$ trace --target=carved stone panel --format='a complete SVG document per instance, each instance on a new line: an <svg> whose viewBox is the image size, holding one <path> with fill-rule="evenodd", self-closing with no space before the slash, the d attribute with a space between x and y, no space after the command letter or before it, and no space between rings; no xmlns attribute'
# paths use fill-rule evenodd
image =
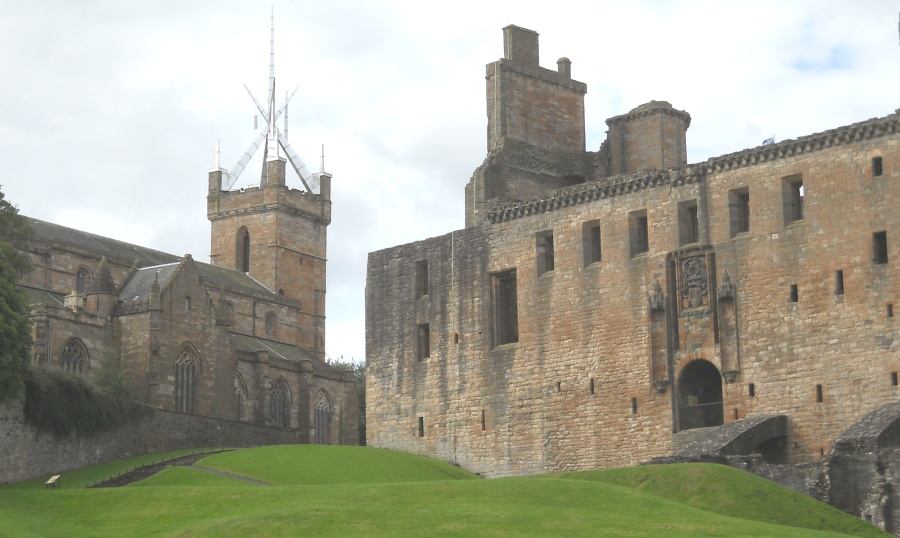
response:
<svg viewBox="0 0 900 538"><path fill-rule="evenodd" d="M677 263L679 292L679 315L686 316L702 315L710 312L710 285L708 256L709 251L703 250L677 254Z"/></svg>

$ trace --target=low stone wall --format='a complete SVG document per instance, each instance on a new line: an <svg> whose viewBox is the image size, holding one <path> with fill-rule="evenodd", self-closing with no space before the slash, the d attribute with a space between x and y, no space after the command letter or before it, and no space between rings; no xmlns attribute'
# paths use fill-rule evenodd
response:
<svg viewBox="0 0 900 538"><path fill-rule="evenodd" d="M25 422L23 410L24 402L19 400L0 405L0 483L23 481L37 476L57 474L65 471L111 460L149 453L186 448L219 447L239 447L299 443L299 431L228 420L197 416L156 409L151 416L130 422L115 430L99 434L82 436L75 434L59 439L48 433L40 432Z"/></svg>

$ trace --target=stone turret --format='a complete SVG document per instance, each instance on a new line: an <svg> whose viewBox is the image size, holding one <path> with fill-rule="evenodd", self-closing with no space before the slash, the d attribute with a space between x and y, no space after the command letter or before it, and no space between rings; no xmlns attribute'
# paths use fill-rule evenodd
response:
<svg viewBox="0 0 900 538"><path fill-rule="evenodd" d="M650 169L665 169L687 165L686 146L686 131L690 125L691 117L687 112L674 109L670 103L663 101L651 101L637 107L626 114L607 119L609 129L607 139L609 151L609 174L614 175Z"/></svg>
<svg viewBox="0 0 900 538"><path fill-rule="evenodd" d="M107 317L111 316L116 306L118 295L115 283L109 268L107 258L104 256L101 260L96 277L93 282L92 288L87 295L87 311L96 314Z"/></svg>

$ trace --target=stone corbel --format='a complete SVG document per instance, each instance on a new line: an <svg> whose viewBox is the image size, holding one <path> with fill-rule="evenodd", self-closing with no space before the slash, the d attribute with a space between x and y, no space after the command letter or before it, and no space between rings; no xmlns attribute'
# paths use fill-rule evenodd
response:
<svg viewBox="0 0 900 538"><path fill-rule="evenodd" d="M737 371L726 371L721 373L726 384L733 384L735 381L739 372Z"/></svg>
<svg viewBox="0 0 900 538"><path fill-rule="evenodd" d="M662 291L658 278L652 286L652 291L648 298L649 306L650 311L665 311L665 296Z"/></svg>

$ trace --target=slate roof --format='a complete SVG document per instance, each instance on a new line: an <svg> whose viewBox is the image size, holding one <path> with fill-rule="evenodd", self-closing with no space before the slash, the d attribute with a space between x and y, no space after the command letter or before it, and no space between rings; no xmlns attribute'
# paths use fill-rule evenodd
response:
<svg viewBox="0 0 900 538"><path fill-rule="evenodd" d="M18 288L23 291L26 296L29 305L42 304L60 307L64 307L64 302L65 296L62 294L44 290L22 286Z"/></svg>
<svg viewBox="0 0 900 538"><path fill-rule="evenodd" d="M269 297L279 297L274 292L244 273L219 267L204 263L194 261L202 283L212 289L223 289L236 293ZM125 284L119 295L119 299L127 303L139 300L148 300L153 282L156 277L162 290L169 283L180 266L180 262L137 269Z"/></svg>
<svg viewBox="0 0 900 538"><path fill-rule="evenodd" d="M138 259L138 266L148 266L164 264L178 261L180 257L171 254L70 228L26 216L25 217L34 234L33 240L39 242L46 242L73 247L94 253L99 257L103 256L128 263Z"/></svg>
<svg viewBox="0 0 900 538"><path fill-rule="evenodd" d="M306 351L299 348L293 345L257 338L252 336L235 333L231 333L231 339L236 349L247 352L253 353L259 350L265 350L272 354L292 362L310 361L316 361L313 356Z"/></svg>

